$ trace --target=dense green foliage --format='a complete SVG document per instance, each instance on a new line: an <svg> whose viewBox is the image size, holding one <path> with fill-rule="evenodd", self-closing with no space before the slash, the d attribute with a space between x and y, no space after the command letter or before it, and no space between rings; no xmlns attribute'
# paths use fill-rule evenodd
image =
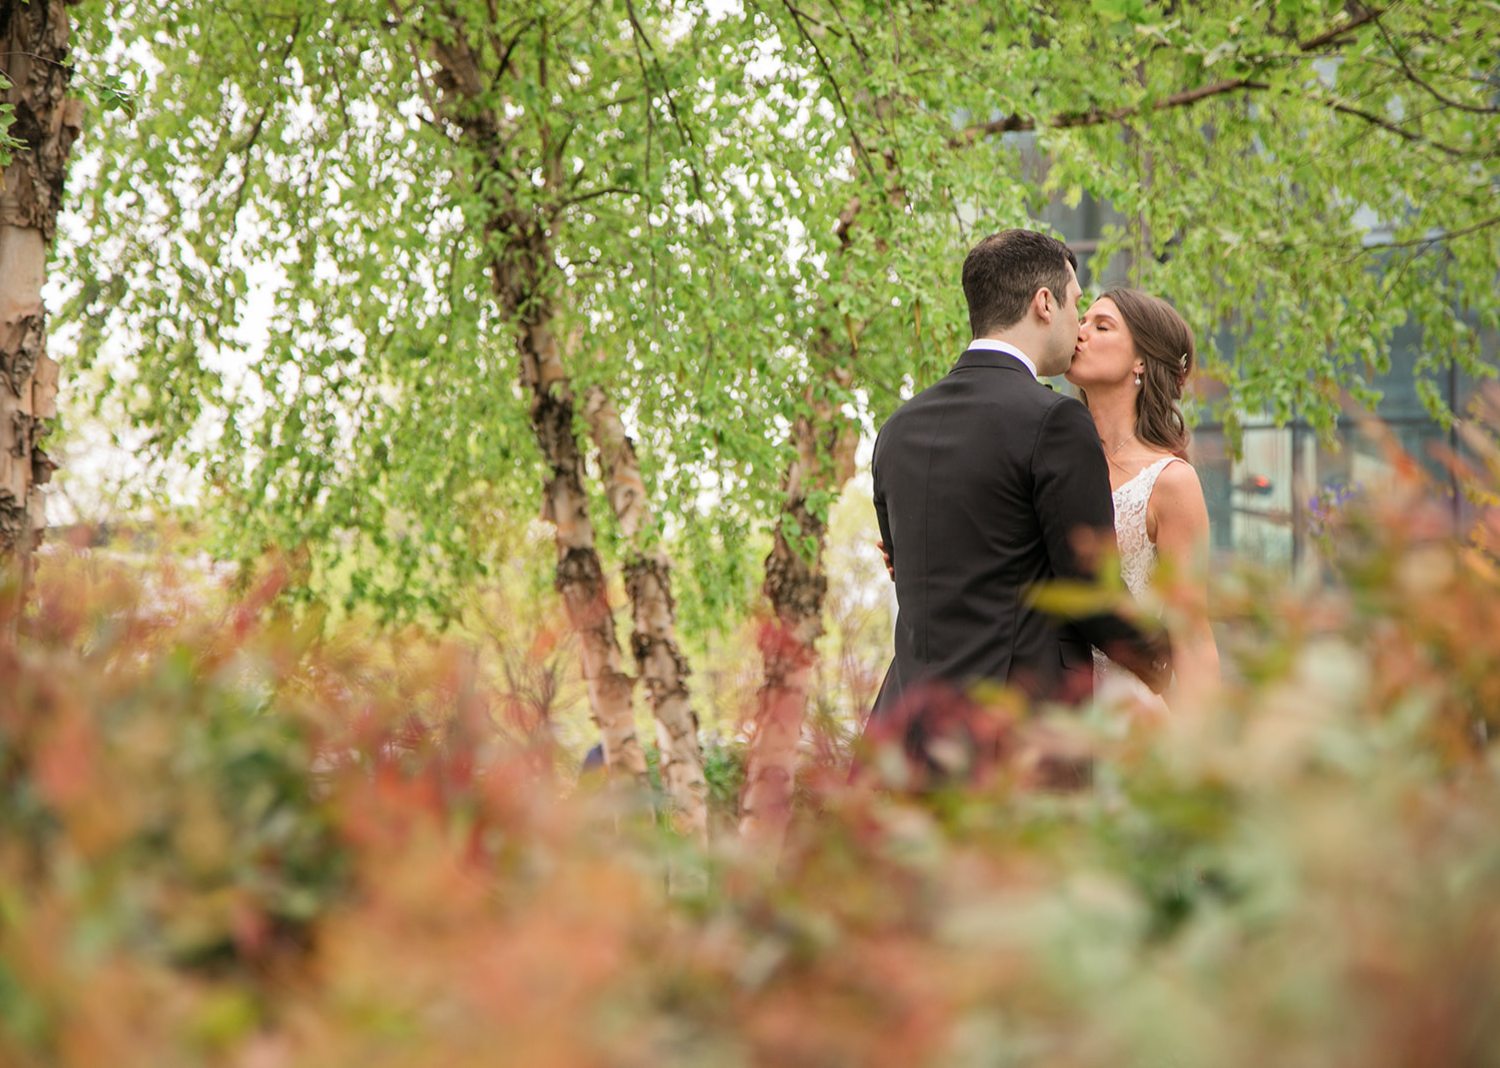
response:
<svg viewBox="0 0 1500 1068"><path fill-rule="evenodd" d="M151 41L137 119L109 124L67 273L81 282L71 311L84 317L84 361L123 339L126 358L109 387L125 391L130 418L151 431L154 448L204 470L225 509L227 546L252 555L265 543L305 547L353 601L372 601L393 616L420 607L443 612L497 561L473 529L492 509L535 514L538 477L507 324L490 296L489 245L498 241L492 181L549 225L558 271L544 285L569 288L560 323L578 387L638 376L650 385L623 397L646 426L675 422L696 445L680 457L645 450L652 472L663 468L659 507L706 523L705 551L735 565L747 521L737 510L701 512L696 503L704 488L737 490L702 472L723 424L702 427L672 385L676 351L709 333L754 334L761 307L729 299L712 315L716 278L760 269L746 259L759 238L742 233L734 259L700 263L726 240L711 211L682 211L689 186L697 197L734 197L724 172L705 191L675 104L649 95L701 74L693 57L719 51L712 26L655 54L650 43L671 13L659 10L618 40L598 35L600 10L538 7L492 27L512 63L497 89L505 164L492 169L437 107L428 43L448 32L435 14L394 19L370 4L218 4L104 12L85 27L106 65L112 42ZM257 289L273 306L264 352L243 326ZM770 438L759 447L767 474L776 466ZM754 346L763 362L786 337ZM740 416L763 425L770 417L758 409Z"/></svg>
<svg viewBox="0 0 1500 1068"><path fill-rule="evenodd" d="M978 787L917 797L847 785L845 749L813 764L778 876L722 842L704 853L656 827L642 797L574 786L493 660L459 644L348 635L324 640L276 610L274 573L245 601L207 607L158 574L143 587L101 557L51 552L18 647L0 653L0 1059L12 1065L419 1064L942 1064L1493 1064L1500 1047L1500 795L1496 749L1500 648L1500 448L1472 429L1489 471L1470 475L1469 490L1491 504L1464 542L1442 536L1447 501L1426 499L1411 461L1389 495L1329 521L1337 583L1322 592L1279 590L1246 573L1218 585L1234 684L1218 707L1163 723L1121 715L1002 717L1005 758ZM1091 787L1048 790L1046 768L1061 759L1092 764ZM733 796L733 759L710 752L717 804Z"/></svg>
<svg viewBox="0 0 1500 1068"><path fill-rule="evenodd" d="M318 595L376 604L386 616L448 612L496 563L476 529L486 511L534 514L539 477L506 324L485 278L500 202L546 223L554 259L548 278L575 383L610 387L636 433L656 514L689 569L687 614L701 625L745 607L798 413L814 409L871 425L948 365L965 334L956 265L973 234L1027 221L1052 201L1101 196L1120 214L1095 257L1177 303L1199 334L1209 372L1229 385L1224 418L1263 411L1329 426L1344 388L1369 402L1396 326L1421 324L1423 397L1445 418L1431 382L1449 364L1488 376L1482 337L1497 327L1495 186L1497 18L1490 2L1430 0L1350 13L1336 3L1171 5L1094 0L1056 5L547 2L394 6L217 0L210 4L80 6L80 71L97 82L133 86L132 106L97 116L74 185L79 205L59 264L79 342L75 366L95 362L156 456L174 456L207 473L224 548L248 558L268 543L307 549ZM468 100L502 115L499 156L483 156L449 120L431 49L456 34L498 75Z"/></svg>
<svg viewBox="0 0 1500 1068"><path fill-rule="evenodd" d="M111 91L72 178L77 204L54 263L78 367L146 435L145 452L204 474L220 550L241 560L238 589L221 605L62 547L48 550L16 645L0 644L0 1058L17 1065L490 1063L565 1064L1494 1064L1500 1045L1500 769L1491 740L1500 728L1500 450L1468 424L1478 525L1460 542L1406 459L1388 495L1321 517L1331 583L1310 593L1244 571L1219 576L1214 593L1231 683L1216 706L1163 723L1121 712L1072 717L995 708L1005 758L972 788L917 797L848 782L852 710L866 709L884 648L881 616L834 591L793 829L778 872L727 843L743 774L731 720L704 754L717 835L706 850L662 832L648 796L573 782L581 748L562 715L582 690L531 532L540 472L508 322L490 277L511 211L548 225L543 280L575 385L609 387L637 436L661 538L691 567L686 600L708 707L754 707L753 627L710 633L749 605L798 415L867 428L947 366L965 335L955 266L972 237L1090 192L1125 219L1095 253L1184 309L1235 412L1300 413L1327 427L1342 387L1366 399L1398 323L1421 323L1426 377L1451 364L1489 375L1482 340L1497 322L1495 5L1427 0L1382 9L1302 2L959 4L454 0L443 5L217 0L212 3L77 5L80 78ZM461 128L433 55L462 39L495 75L461 105L501 117L487 156ZM459 622L447 641L367 626L410 616ZM285 609L285 597L345 603L357 626ZM1056 766L1092 769L1087 789L1053 789ZM898 779L895 753L875 751L865 766Z"/></svg>

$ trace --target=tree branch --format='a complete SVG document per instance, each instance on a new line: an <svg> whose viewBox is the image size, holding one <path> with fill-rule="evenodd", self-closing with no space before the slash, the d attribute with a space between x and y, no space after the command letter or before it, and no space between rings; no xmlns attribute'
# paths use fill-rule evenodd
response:
<svg viewBox="0 0 1500 1068"><path fill-rule="evenodd" d="M867 78L873 78L870 67L868 51L862 46L851 25L836 0L829 0L840 22L844 27L849 42L858 56ZM883 120L878 99L872 99L872 108L877 124L885 135L892 135L893 131L888 123ZM891 161L890 149L883 153L889 165ZM893 20L891 26L893 34L896 30L896 24ZM899 66L899 41L897 48Z"/></svg>
<svg viewBox="0 0 1500 1068"><path fill-rule="evenodd" d="M1233 78L1219 81L1206 86L1180 92L1156 102L1150 110L1165 110L1190 105L1204 99L1243 89L1268 89L1269 84L1246 78ZM1136 107L1118 109L1109 113L1102 113L1093 108L1090 112L1058 116L1051 121L1050 126L1064 128L1093 125L1109 121L1119 121L1139 113L1141 109Z"/></svg>
<svg viewBox="0 0 1500 1068"><path fill-rule="evenodd" d="M1267 89L1269 84L1244 78L1233 78L1178 93L1156 102L1150 110L1163 110L1189 105L1206 98L1243 89ZM1139 107L1124 107L1105 113L1096 108L1086 112L1069 113L1057 116L1043 125L1055 128L1075 128L1120 121L1140 113ZM980 138L998 133L1032 130L1037 128L1036 120L1013 114L1006 118L967 128L952 143L958 148Z"/></svg>
<svg viewBox="0 0 1500 1068"><path fill-rule="evenodd" d="M845 37L844 33L837 28L811 14L796 7L787 0L783 3L787 9L806 21L838 37Z"/></svg>
<svg viewBox="0 0 1500 1068"><path fill-rule="evenodd" d="M495 76L492 85L497 87L505 76L510 64L510 57L526 32L533 25L535 20L525 20L517 31L503 48L497 48L497 55L498 59Z"/></svg>
<svg viewBox="0 0 1500 1068"><path fill-rule="evenodd" d="M829 0L840 22L843 26L848 39L859 57L867 77L871 76L868 53L860 43L837 1L838 0ZM891 29L895 30L894 22Z"/></svg>
<svg viewBox="0 0 1500 1068"><path fill-rule="evenodd" d="M1163 110L1190 105L1206 98L1243 89L1267 89L1268 84L1247 78L1235 78L1218 81L1209 85L1182 91L1156 102L1151 110ZM1126 107L1103 113L1097 109L1057 116L1044 124L1054 128L1075 128L1120 121L1139 113L1140 107ZM953 144L960 147L983 137L999 133L1023 131L1037 129L1036 120L1015 113L1006 118L967 128ZM1384 9L1370 9L1340 26L1297 44L1300 52L1311 52L1377 18Z"/></svg>
<svg viewBox="0 0 1500 1068"><path fill-rule="evenodd" d="M1361 249L1362 253L1383 251L1388 249L1411 248L1425 248L1490 228L1500 224L1500 214L1461 229L1445 231L1436 236L1397 242L1383 242L1366 246Z"/></svg>
<svg viewBox="0 0 1500 1068"><path fill-rule="evenodd" d="M1374 114L1337 100L1312 98L1338 112L1359 118L1415 144L1427 144L1455 158L1467 158L1473 153L1434 140ZM1270 84L1237 77L1176 94L1156 102L1150 110L1162 110L1189 105L1205 98L1239 90L1266 90ZM1037 121L1014 114L1007 118L967 128L949 143L955 147L964 147L983 137L998 133L1037 129ZM1057 116L1043 125L1054 128L1077 128L1121 121L1140 113L1140 107L1128 107L1105 112L1094 110Z"/></svg>
<svg viewBox="0 0 1500 1068"><path fill-rule="evenodd" d="M802 22L796 9L791 5L790 0L782 0L783 5L791 16L803 40L811 49L818 60L839 108L843 113L859 160L863 165L872 183L878 188L883 188L870 160L868 151L860 137L852 115L829 63Z"/></svg>
<svg viewBox="0 0 1500 1068"><path fill-rule="evenodd" d="M1386 130L1414 144L1427 144L1444 152L1454 158L1467 158L1470 153L1436 141L1400 126L1381 117L1336 100L1320 101L1336 111L1361 119Z"/></svg>
<svg viewBox="0 0 1500 1068"><path fill-rule="evenodd" d="M1305 52L1314 51L1324 45L1335 41L1340 37L1372 21L1376 21L1388 9L1380 8L1370 8L1343 25L1334 28L1318 36L1298 44L1299 50Z"/></svg>
<svg viewBox="0 0 1500 1068"><path fill-rule="evenodd" d="M1485 107L1470 105L1447 97L1418 75L1407 62L1405 57L1382 23L1377 18L1376 25L1407 78L1446 106L1474 114L1485 115L1500 114L1500 107Z"/></svg>
<svg viewBox="0 0 1500 1068"><path fill-rule="evenodd" d="M431 80L424 74L422 58L418 50L416 40L408 36L407 44L413 60L413 68L417 77L418 89L430 109L432 116L431 124L435 128L440 128L441 110L429 84ZM406 13L395 0L388 0L388 6L398 16L398 20L405 20Z"/></svg>
<svg viewBox="0 0 1500 1068"><path fill-rule="evenodd" d="M554 217L570 207L601 197L615 194L626 195L633 195L639 191L625 187L609 186L561 200L557 205L553 213Z"/></svg>
<svg viewBox="0 0 1500 1068"><path fill-rule="evenodd" d="M232 204L231 217L236 219L242 209L252 171L252 155L260 139L273 106L271 102L267 102L261 109L249 132L240 145L231 145L224 159L209 181L216 183L226 170L231 156L241 156L243 169L231 199ZM292 28L281 54L281 67L285 67L295 47L302 21L299 15L294 19Z"/></svg>
<svg viewBox="0 0 1500 1068"><path fill-rule="evenodd" d="M626 6L630 22L638 41L643 41L647 49L651 52L653 63L661 81L661 90L674 126L688 147L696 150L697 145L691 131L683 121L678 111L672 89L662 72L660 61L652 44L638 20L633 0L626 0ZM702 179L694 159L690 155L686 162L693 181L695 196L700 201L704 200ZM650 86L648 78L647 83L648 95ZM639 43L637 49L639 55Z"/></svg>
<svg viewBox="0 0 1500 1068"><path fill-rule="evenodd" d="M654 131L654 112L649 68L641 44L641 34L632 33L632 43L642 78L644 105L644 112L647 124L645 148L645 161L644 170L646 181L649 187L651 169L652 147Z"/></svg>

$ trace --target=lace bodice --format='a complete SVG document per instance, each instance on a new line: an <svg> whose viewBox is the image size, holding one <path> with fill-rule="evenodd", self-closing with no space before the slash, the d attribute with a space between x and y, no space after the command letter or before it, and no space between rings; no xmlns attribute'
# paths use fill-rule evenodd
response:
<svg viewBox="0 0 1500 1068"><path fill-rule="evenodd" d="M1177 461L1178 457L1166 457L1148 466L1113 492L1115 526L1123 580L1133 597L1139 600L1144 596L1157 560L1156 546L1150 540L1147 529L1147 509L1158 477L1167 466Z"/></svg>
<svg viewBox="0 0 1500 1068"><path fill-rule="evenodd" d="M1113 492L1115 525L1122 577L1132 596L1139 601L1145 597L1157 560L1157 551L1147 532L1147 511L1157 478L1178 457L1166 457L1148 466ZM1099 650L1094 649L1096 697L1106 701L1118 700L1122 694L1139 701L1160 705L1160 700L1129 672L1108 660Z"/></svg>

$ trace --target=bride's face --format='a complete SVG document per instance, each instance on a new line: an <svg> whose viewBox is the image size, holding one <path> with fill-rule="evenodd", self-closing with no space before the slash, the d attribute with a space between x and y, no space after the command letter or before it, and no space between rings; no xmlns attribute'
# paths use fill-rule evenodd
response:
<svg viewBox="0 0 1500 1068"><path fill-rule="evenodd" d="M1144 370L1144 362L1136 354L1132 338L1123 318L1113 301L1102 297L1090 307L1082 319L1072 362L1065 376L1070 383L1085 389L1116 385L1133 381L1135 376Z"/></svg>

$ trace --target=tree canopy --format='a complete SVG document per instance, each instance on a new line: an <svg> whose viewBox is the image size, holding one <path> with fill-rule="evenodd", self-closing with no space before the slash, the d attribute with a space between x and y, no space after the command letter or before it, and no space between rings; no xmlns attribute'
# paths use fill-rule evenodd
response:
<svg viewBox="0 0 1500 1068"><path fill-rule="evenodd" d="M637 440L654 510L695 576L699 602L722 610L746 603L755 533L777 523L795 419L813 409L868 429L949 365L967 336L956 273L974 236L1035 218L1049 199L1100 196L1131 222L1106 232L1093 262L1121 256L1132 282L1171 299L1198 332L1208 374L1227 385L1223 414L1265 411L1330 427L1344 388L1369 404L1395 328L1410 320L1422 326L1424 400L1445 419L1432 377L1451 364L1488 376L1481 333L1496 329L1500 219L1495 210L1499 26L1492 3L1409 3L1383 8L1321 3L1154 4L1122 0L1047 4L666 3L604 0L375 5L233 0L208 4L84 6L81 67L135 84L134 106L95 119L64 256L84 362L111 355L107 379L158 454L176 454L208 471L227 546L249 553L268 543L309 546L313 567L345 593L394 615L447 608L491 563L479 532L486 509L536 509L539 470L516 377L507 311L489 295L497 187L548 235L550 292L576 384L608 386ZM499 155L482 158L438 100L443 36L461 34L490 79L469 88L498 118ZM273 310L262 334L248 318L266 300Z"/></svg>

